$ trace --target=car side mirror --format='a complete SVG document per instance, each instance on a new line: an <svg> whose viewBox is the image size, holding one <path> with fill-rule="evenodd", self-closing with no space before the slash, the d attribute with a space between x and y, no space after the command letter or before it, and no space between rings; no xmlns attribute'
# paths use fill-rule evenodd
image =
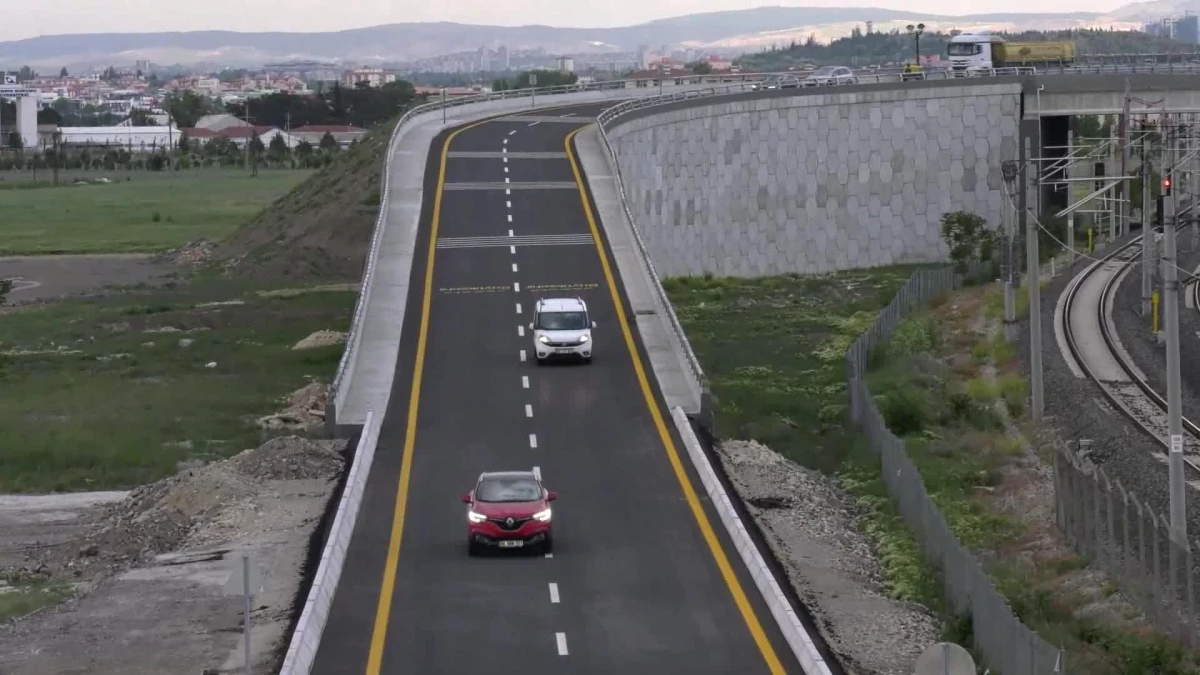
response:
<svg viewBox="0 0 1200 675"><path fill-rule="evenodd" d="M592 321L591 323L591 327L594 328L598 327L597 326L597 322L596 321Z"/></svg>
<svg viewBox="0 0 1200 675"><path fill-rule="evenodd" d="M468 504L472 503L472 497L471 493L465 493L461 498L462 502Z"/></svg>
<svg viewBox="0 0 1200 675"><path fill-rule="evenodd" d="M555 501L559 496L557 492L551 491L547 491L546 501L548 502Z"/></svg>

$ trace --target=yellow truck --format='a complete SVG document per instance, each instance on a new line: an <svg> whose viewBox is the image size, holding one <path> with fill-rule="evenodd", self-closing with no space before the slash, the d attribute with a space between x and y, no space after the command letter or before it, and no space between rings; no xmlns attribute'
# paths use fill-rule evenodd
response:
<svg viewBox="0 0 1200 675"><path fill-rule="evenodd" d="M947 46L947 55L953 71L976 71L1025 66L1054 65L1068 65L1074 63L1076 55L1075 44L1069 41L1008 42L1000 36L983 30L983 32L965 33L953 36Z"/></svg>

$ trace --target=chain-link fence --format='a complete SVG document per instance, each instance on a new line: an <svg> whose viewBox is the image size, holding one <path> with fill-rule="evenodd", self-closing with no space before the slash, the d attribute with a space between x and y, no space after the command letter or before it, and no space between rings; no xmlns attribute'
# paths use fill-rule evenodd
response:
<svg viewBox="0 0 1200 675"><path fill-rule="evenodd" d="M1194 553L1188 544L1178 545L1171 536L1168 520L1123 487L1119 480L1111 480L1103 470L1086 458L1090 441L1081 441L1078 455L1060 444L1055 453L1056 522L1074 550L1119 583L1126 596L1144 612L1147 619L1166 633L1195 648L1198 644L1196 626L1198 571Z"/></svg>
<svg viewBox="0 0 1200 675"><path fill-rule="evenodd" d="M846 356L851 415L867 435L872 449L881 459L883 479L901 516L921 546L926 560L940 571L943 591L955 614L971 616L975 646L993 675L1049 675L1066 673L1065 655L1043 640L1016 617L975 556L960 543L925 489L918 469L907 455L904 441L890 432L873 400L867 381L867 368L873 350L888 340L903 318L913 310L926 306L939 294L961 287L965 278L950 268L919 271L910 278L870 327L847 350Z"/></svg>

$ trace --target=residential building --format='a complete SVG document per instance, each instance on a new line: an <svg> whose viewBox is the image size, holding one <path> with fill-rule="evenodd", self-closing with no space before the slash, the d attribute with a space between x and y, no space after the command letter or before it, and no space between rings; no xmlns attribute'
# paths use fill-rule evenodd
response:
<svg viewBox="0 0 1200 675"><path fill-rule="evenodd" d="M557 70L566 73L574 72L574 60L572 57L557 57L556 62Z"/></svg>
<svg viewBox="0 0 1200 675"><path fill-rule="evenodd" d="M228 128L237 127L249 127L249 123L234 115L225 113L220 113L202 116L195 124L195 129L201 129L214 132L218 132Z"/></svg>
<svg viewBox="0 0 1200 675"><path fill-rule="evenodd" d="M383 85L395 82L397 78L395 72L391 71L386 71L380 68L366 68L362 69L345 71L342 75L341 82L342 86L353 87L362 82L368 83L371 87L382 87Z"/></svg>
<svg viewBox="0 0 1200 675"><path fill-rule="evenodd" d="M509 48L502 44L498 49L497 56L497 69L503 71L511 71L511 58Z"/></svg>
<svg viewBox="0 0 1200 675"><path fill-rule="evenodd" d="M487 46L481 46L478 53L478 70L482 72L491 72L491 55Z"/></svg>

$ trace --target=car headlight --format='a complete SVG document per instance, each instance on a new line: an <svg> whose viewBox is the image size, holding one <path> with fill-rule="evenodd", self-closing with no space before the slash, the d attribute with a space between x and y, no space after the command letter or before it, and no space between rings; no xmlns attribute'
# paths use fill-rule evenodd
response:
<svg viewBox="0 0 1200 675"><path fill-rule="evenodd" d="M583 335L577 340L581 344L585 343L589 340L589 336L585 335Z"/></svg>
<svg viewBox="0 0 1200 675"><path fill-rule="evenodd" d="M538 338L539 342L545 344L549 342L549 338L543 335Z"/></svg>
<svg viewBox="0 0 1200 675"><path fill-rule="evenodd" d="M545 522L550 522L552 515L552 510L548 508L544 510L534 514L533 518L540 521Z"/></svg>
<svg viewBox="0 0 1200 675"><path fill-rule="evenodd" d="M476 523L480 523L486 521L486 516L482 514L469 510L468 513L468 518L470 522Z"/></svg>

